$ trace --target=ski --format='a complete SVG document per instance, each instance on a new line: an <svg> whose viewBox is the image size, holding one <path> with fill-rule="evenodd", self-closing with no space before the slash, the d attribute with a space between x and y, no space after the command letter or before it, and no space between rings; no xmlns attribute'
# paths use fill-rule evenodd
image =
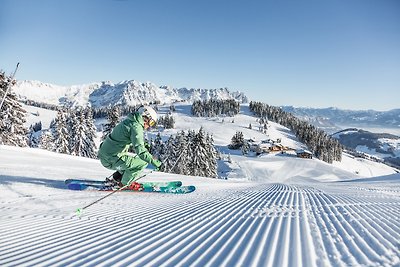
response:
<svg viewBox="0 0 400 267"><path fill-rule="evenodd" d="M65 185L74 184L80 184L88 186L97 187L101 188L107 186L106 182L104 181L93 180L79 179L69 179L65 180ZM154 182L148 181L150 182L139 182L140 185L145 188L150 187L178 187L182 185L182 181L170 181Z"/></svg>
<svg viewBox="0 0 400 267"><path fill-rule="evenodd" d="M196 190L195 186L182 186L182 181L165 181L161 182L146 182L136 183L135 189L123 189L122 192L157 192L162 193L183 194L190 193ZM76 190L80 191L85 190L111 191L116 190L109 186L103 181L86 180L78 179L69 179L65 181L69 190Z"/></svg>
<svg viewBox="0 0 400 267"><path fill-rule="evenodd" d="M70 184L71 183L79 183L86 184L90 185L88 184L99 185L104 185L105 181L92 180L86 179L67 179L64 181L66 185Z"/></svg>

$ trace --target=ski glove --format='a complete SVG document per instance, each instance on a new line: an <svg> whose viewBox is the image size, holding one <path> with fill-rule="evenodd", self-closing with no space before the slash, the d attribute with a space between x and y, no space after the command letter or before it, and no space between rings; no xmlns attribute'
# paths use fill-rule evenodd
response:
<svg viewBox="0 0 400 267"><path fill-rule="evenodd" d="M151 144L147 142L144 142L144 145L146 149L150 152L151 150Z"/></svg>
<svg viewBox="0 0 400 267"><path fill-rule="evenodd" d="M162 171L164 169L164 165L161 161L158 167L157 165L156 171Z"/></svg>

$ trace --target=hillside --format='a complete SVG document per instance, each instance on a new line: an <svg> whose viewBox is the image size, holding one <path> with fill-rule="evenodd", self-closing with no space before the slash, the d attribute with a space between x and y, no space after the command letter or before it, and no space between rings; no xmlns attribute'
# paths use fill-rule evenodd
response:
<svg viewBox="0 0 400 267"><path fill-rule="evenodd" d="M68 191L63 182L66 178L81 178L102 180L111 173L96 160L58 154L38 149L0 146L0 230L2 234L0 241L0 266L266 266L336 266L341 265L392 266L400 263L398 215L400 211L400 174L383 164L349 156L344 154L343 161L327 164L316 159L299 159L290 154L275 154L242 156L240 152L227 149L227 145L235 131L240 130L247 137L259 140L281 138L283 144L295 148L303 147L287 128L271 122L266 135L254 129L248 129L249 123L256 124L255 119L244 105L240 114L232 118L199 118L188 115L189 105L177 105L176 128L161 132L164 137L182 130L203 128L213 134L216 146L225 156L231 154L231 164L224 158L219 164L220 175L227 179L214 179L153 172L143 179L148 181L163 180L179 180L197 187L196 191L187 195L177 195L146 193L118 193L86 209L80 217L75 217L75 210L102 197L105 193L93 191ZM39 112L40 116L50 116L54 113ZM35 117L33 109L30 120Z"/></svg>

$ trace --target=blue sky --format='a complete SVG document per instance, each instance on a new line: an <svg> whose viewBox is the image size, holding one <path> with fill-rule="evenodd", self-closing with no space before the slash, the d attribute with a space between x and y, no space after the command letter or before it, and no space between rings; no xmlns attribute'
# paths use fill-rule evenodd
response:
<svg viewBox="0 0 400 267"><path fill-rule="evenodd" d="M73 85L108 80L115 82L134 79L142 82L150 81L158 85L169 85L173 87L204 88L214 88L227 87L234 91L242 91L252 100L260 101L273 105L288 105L314 107L336 107L350 109L365 109L388 110L400 107L400 0L266 0L262 1L206 0L199 1L177 0L113 0L79 0L63 1L41 0L0 0L0 68L10 74L18 61L22 63L16 79L36 80L61 85Z"/></svg>

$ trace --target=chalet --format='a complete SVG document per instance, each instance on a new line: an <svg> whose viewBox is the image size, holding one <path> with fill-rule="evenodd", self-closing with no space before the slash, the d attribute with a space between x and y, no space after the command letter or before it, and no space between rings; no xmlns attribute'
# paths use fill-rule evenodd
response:
<svg viewBox="0 0 400 267"><path fill-rule="evenodd" d="M296 153L297 157L304 158L312 159L313 155L312 156L312 152L309 151L304 149L298 149L300 150L296 150Z"/></svg>
<svg viewBox="0 0 400 267"><path fill-rule="evenodd" d="M262 153L268 153L272 150L270 150L271 146L271 144L261 143L256 146L254 150L258 155Z"/></svg>
<svg viewBox="0 0 400 267"><path fill-rule="evenodd" d="M270 146L270 151L273 152L282 151L284 150L284 146L280 144L275 143Z"/></svg>

